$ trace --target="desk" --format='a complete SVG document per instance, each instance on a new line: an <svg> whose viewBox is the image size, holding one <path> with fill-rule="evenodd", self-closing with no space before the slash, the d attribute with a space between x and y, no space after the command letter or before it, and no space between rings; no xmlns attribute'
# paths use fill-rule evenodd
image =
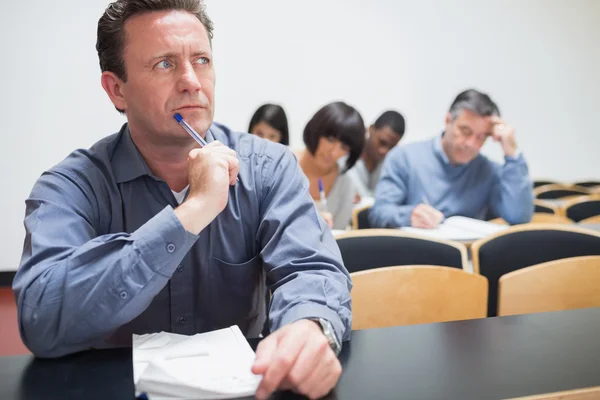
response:
<svg viewBox="0 0 600 400"><path fill-rule="evenodd" d="M350 342L345 344L341 356L344 372L337 388L328 398L345 400L386 399L498 399L600 386L600 308L445 323L355 331ZM0 357L0 398L4 400L25 399L91 399L132 400L134 392L130 349L117 349L86 352L56 360L36 360L31 356ZM278 399L300 398L290 394L281 394Z"/></svg>
<svg viewBox="0 0 600 400"><path fill-rule="evenodd" d="M600 232L600 224L593 224L579 223L581 224L576 224L576 226L583 228L592 230Z"/></svg>

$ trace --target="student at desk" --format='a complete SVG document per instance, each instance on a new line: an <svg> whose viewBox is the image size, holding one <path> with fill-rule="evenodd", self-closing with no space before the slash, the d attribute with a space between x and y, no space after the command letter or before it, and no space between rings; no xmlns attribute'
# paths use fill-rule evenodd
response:
<svg viewBox="0 0 600 400"><path fill-rule="evenodd" d="M362 197L367 197L372 198L375 187L380 175L384 159L390 150L395 147L402 138L405 131L405 120L401 114L392 110L388 110L381 114L377 119L374 124L369 127L368 131L368 135L363 152L360 158L352 169L348 171L348 175L352 178L358 193Z"/></svg>
<svg viewBox="0 0 600 400"><path fill-rule="evenodd" d="M369 213L370 224L374 227L391 228L409 226L420 228L435 228L446 217L457 215L483 219L488 209L511 224L525 223L531 220L533 212L533 192L527 164L523 155L517 146L514 128L501 119L498 108L488 95L472 89L460 93L453 102L446 116L446 128L442 134L430 140L397 147L387 155L380 180L375 189L375 202ZM505 157L505 165L498 165L479 153L488 136L502 146Z"/></svg>
<svg viewBox="0 0 600 400"><path fill-rule="evenodd" d="M311 119L305 127L303 137L306 148L296 153L300 166L310 181L310 193L326 221L332 229L341 230L345 229L351 219L356 190L353 182L346 172L353 167L363 150L365 138L365 129L363 119L357 110L343 102L335 102L322 107ZM327 209L322 208L321 196L326 197ZM345 166L338 165L339 161L345 157ZM319 178L322 182L323 190L319 188Z"/></svg>
<svg viewBox="0 0 600 400"><path fill-rule="evenodd" d="M265 322L265 282L273 293L269 312L271 334L259 344L252 372L264 376L255 396L265 400L276 388L292 389L311 398L323 397L334 387L342 371L336 355L351 329L351 282L335 241L314 207L307 181L289 148L250 135L237 133L213 121L215 77L212 53L212 24L201 0L119 0L110 4L98 22L97 49L102 72L101 83L113 104L128 119L119 132L103 139L87 150L77 150L39 178L26 202L26 235L21 264L12 284L17 297L20 331L25 344L39 357L56 357L88 349L131 346L132 335L164 331L188 335L237 325L247 337L258 337Z"/></svg>

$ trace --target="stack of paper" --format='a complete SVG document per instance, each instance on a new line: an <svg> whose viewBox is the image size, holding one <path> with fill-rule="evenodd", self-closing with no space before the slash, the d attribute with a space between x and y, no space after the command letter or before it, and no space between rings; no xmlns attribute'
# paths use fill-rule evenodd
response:
<svg viewBox="0 0 600 400"><path fill-rule="evenodd" d="M443 239L462 241L470 241L480 239L494 234L500 232L509 228L509 226L474 219L466 217L456 216L447 219L435 229L423 229L408 227L404 227L401 229L411 232L427 236Z"/></svg>
<svg viewBox="0 0 600 400"><path fill-rule="evenodd" d="M251 373L251 368L256 356L237 326L233 326L229 328L192 336L179 335L165 332L143 335L133 335L133 368L136 394L146 393L151 400L184 398L189 399L225 399L249 396L253 396L262 378Z"/></svg>

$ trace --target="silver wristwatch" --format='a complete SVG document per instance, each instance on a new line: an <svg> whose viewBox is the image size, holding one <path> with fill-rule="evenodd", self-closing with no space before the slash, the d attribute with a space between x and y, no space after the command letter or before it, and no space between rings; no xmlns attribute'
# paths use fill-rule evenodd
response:
<svg viewBox="0 0 600 400"><path fill-rule="evenodd" d="M341 351L341 344L337 338L334 330L332 324L328 320L321 318L310 318L310 320L314 321L320 325L324 334L329 342L329 345L334 352L337 357Z"/></svg>

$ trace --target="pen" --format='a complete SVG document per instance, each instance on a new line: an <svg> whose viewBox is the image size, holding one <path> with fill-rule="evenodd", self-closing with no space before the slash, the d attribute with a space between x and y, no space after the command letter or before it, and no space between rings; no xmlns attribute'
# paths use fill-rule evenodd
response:
<svg viewBox="0 0 600 400"><path fill-rule="evenodd" d="M423 203L430 206L431 205L427 198L425 194L423 194L422 199Z"/></svg>
<svg viewBox="0 0 600 400"><path fill-rule="evenodd" d="M187 123L179 113L175 113L174 117L177 121L184 129L193 138L199 143L201 147L206 147L207 143L191 126Z"/></svg>
<svg viewBox="0 0 600 400"><path fill-rule="evenodd" d="M320 177L318 180L318 182L320 197L321 207L323 212L328 212L327 207L327 200L325 194L323 183Z"/></svg>
<svg viewBox="0 0 600 400"><path fill-rule="evenodd" d="M191 126L187 123L179 113L175 113L174 117L177 121L184 129L190 136L192 136L201 147L206 147L207 143ZM239 182L239 178L237 176L236 178L236 182Z"/></svg>

